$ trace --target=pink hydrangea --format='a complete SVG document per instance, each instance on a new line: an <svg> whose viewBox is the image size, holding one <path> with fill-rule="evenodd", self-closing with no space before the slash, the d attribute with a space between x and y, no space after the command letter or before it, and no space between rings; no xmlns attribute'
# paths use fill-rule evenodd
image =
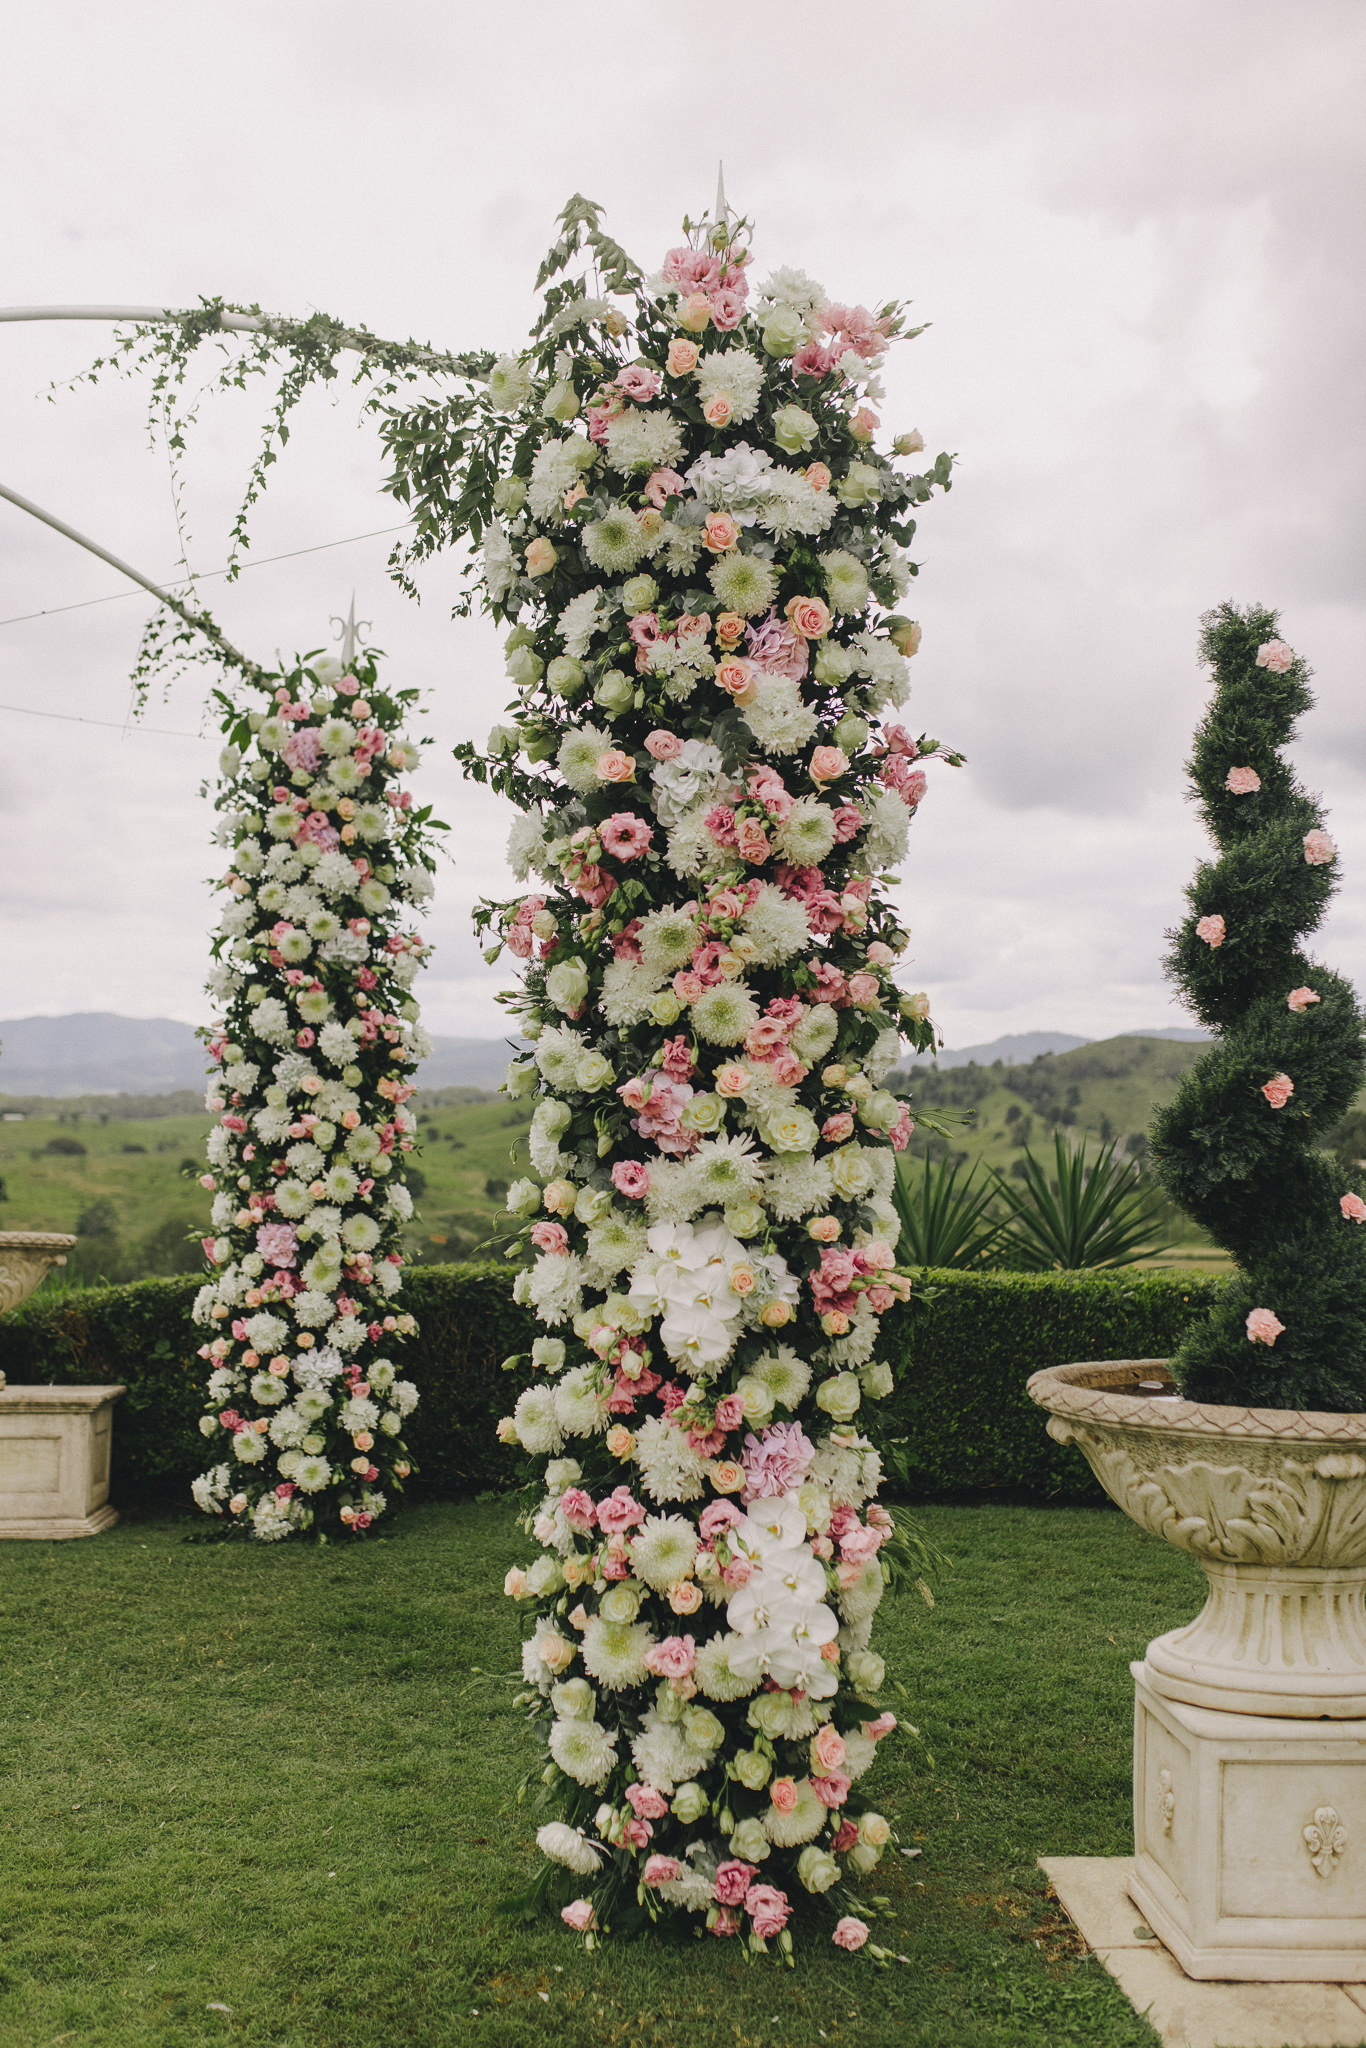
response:
<svg viewBox="0 0 1366 2048"><path fill-rule="evenodd" d="M274 1222L261 1226L256 1232L256 1249L269 1265L278 1269L292 1269L297 1263L297 1229L292 1223Z"/></svg>
<svg viewBox="0 0 1366 2048"><path fill-rule="evenodd" d="M1279 1320L1273 1311L1264 1307L1256 1307L1248 1314L1245 1325L1247 1337L1252 1342L1273 1346L1286 1327Z"/></svg>
<svg viewBox="0 0 1366 2048"><path fill-rule="evenodd" d="M771 610L759 625L746 627L746 653L751 665L763 673L800 681L807 673L810 657L807 641L778 616L775 610Z"/></svg>
<svg viewBox="0 0 1366 2048"><path fill-rule="evenodd" d="M1261 778L1253 768L1244 766L1240 767L1230 767L1225 780L1225 788L1234 794L1241 795L1255 793L1261 789Z"/></svg>
<svg viewBox="0 0 1366 2048"><path fill-rule="evenodd" d="M1288 670L1295 658L1293 651L1287 643L1277 638L1259 646L1256 657L1256 664L1278 674Z"/></svg>
<svg viewBox="0 0 1366 2048"><path fill-rule="evenodd" d="M746 1435L742 1460L746 1476L744 1494L745 1501L779 1497L800 1485L815 1455L815 1447L796 1423L771 1425L758 1438L751 1432Z"/></svg>
<svg viewBox="0 0 1366 2048"><path fill-rule="evenodd" d="M1220 914L1211 914L1203 917L1195 925L1195 935L1213 949L1220 947L1224 943L1226 935L1225 919Z"/></svg>
<svg viewBox="0 0 1366 2048"><path fill-rule="evenodd" d="M286 742L283 751L283 756L291 770L311 771L318 766L322 752L320 737L316 728L309 727L293 733Z"/></svg>
<svg viewBox="0 0 1366 2048"><path fill-rule="evenodd" d="M1303 837L1304 860L1311 865L1320 865L1329 863L1335 858L1337 850L1335 842L1327 832L1320 829L1313 829Z"/></svg>

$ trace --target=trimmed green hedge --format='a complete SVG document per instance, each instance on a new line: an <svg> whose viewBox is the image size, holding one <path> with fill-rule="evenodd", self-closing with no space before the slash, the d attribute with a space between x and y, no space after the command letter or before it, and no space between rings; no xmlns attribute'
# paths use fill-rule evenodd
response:
<svg viewBox="0 0 1366 2048"><path fill-rule="evenodd" d="M1166 1356L1185 1328L1213 1305L1222 1282L1162 1274L1015 1274L945 1271L929 1274L934 1301L892 1313L887 1354L897 1378L897 1393L879 1409L878 1428L900 1496L924 1501L999 1497L1085 1504L1104 1498L1076 1450L1055 1445L1024 1389L1029 1374L1043 1366L1079 1360ZM41 1294L0 1323L0 1367L12 1383L126 1383L115 1417L112 1494L129 1510L187 1503L189 1482L206 1461L199 1428L204 1373L190 1316L195 1279L156 1279L44 1301ZM518 1476L522 1455L498 1444L493 1430L517 1391L500 1369L503 1357L529 1348L533 1318L511 1301L511 1275L498 1265L416 1266L405 1280L405 1296L422 1333L401 1349L402 1370L419 1384L423 1397L405 1432L421 1475L411 1484L414 1498L453 1498L509 1484Z"/></svg>

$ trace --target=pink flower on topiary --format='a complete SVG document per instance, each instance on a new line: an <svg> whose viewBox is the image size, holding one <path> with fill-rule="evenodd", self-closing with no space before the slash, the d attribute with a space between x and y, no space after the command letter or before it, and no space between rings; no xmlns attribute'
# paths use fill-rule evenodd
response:
<svg viewBox="0 0 1366 2048"><path fill-rule="evenodd" d="M1295 658L1294 653L1288 644L1278 638L1259 645L1256 657L1256 665L1278 673L1285 673L1293 663Z"/></svg>
<svg viewBox="0 0 1366 2048"><path fill-rule="evenodd" d="M1283 1108L1294 1093L1294 1084L1290 1077L1282 1072L1275 1075L1262 1086L1261 1091L1269 1105L1274 1109Z"/></svg>
<svg viewBox="0 0 1366 2048"><path fill-rule="evenodd" d="M1195 927L1195 935L1213 949L1223 945L1226 935L1225 919L1220 914L1213 914L1200 918Z"/></svg>
<svg viewBox="0 0 1366 2048"><path fill-rule="evenodd" d="M1273 1346L1285 1327L1271 1310L1259 1306L1248 1314L1245 1325L1248 1341Z"/></svg>
<svg viewBox="0 0 1366 2048"><path fill-rule="evenodd" d="M1340 1210L1345 1219L1358 1223L1366 1222L1366 1203L1358 1193L1348 1191L1340 1199Z"/></svg>
<svg viewBox="0 0 1366 2048"><path fill-rule="evenodd" d="M842 1948L851 1951L861 1948L868 1939L869 1929L866 1923L854 1916L844 1916L837 1924L832 1935L833 1942Z"/></svg>
<svg viewBox="0 0 1366 2048"><path fill-rule="evenodd" d="M1305 862L1311 865L1321 865L1330 863L1336 856L1337 849L1334 841L1326 831L1315 829L1306 834L1303 841Z"/></svg>
<svg viewBox="0 0 1366 2048"><path fill-rule="evenodd" d="M1315 990L1307 986L1301 986L1291 991L1287 999L1287 1006L1293 1012L1301 1012L1311 1005L1319 1003L1321 999Z"/></svg>
<svg viewBox="0 0 1366 2048"><path fill-rule="evenodd" d="M785 1926L791 1910L786 1894L769 1884L750 1885L742 1903L752 1919L754 1934L761 1939L768 1939L780 1933Z"/></svg>
<svg viewBox="0 0 1366 2048"><path fill-rule="evenodd" d="M1232 793L1239 795L1255 793L1261 789L1261 778L1252 767L1230 767L1225 780L1225 787Z"/></svg>

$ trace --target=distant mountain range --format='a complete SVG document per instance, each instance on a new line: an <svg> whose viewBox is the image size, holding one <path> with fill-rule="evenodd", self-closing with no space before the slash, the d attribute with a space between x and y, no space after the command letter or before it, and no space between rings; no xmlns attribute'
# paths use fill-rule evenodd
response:
<svg viewBox="0 0 1366 2048"><path fill-rule="evenodd" d="M205 1069L203 1046L190 1026L166 1018L136 1019L109 1013L80 1013L54 1017L37 1016L0 1021L0 1097L68 1097L102 1093L148 1095L202 1087ZM507 1040L434 1036L432 1056L420 1067L419 1082L427 1089L461 1086L498 1087L510 1054ZM1095 1042L1072 1034L1047 1031L1006 1035L988 1043L938 1053L938 1068L990 1064L1023 1065L1043 1053L1065 1053ZM1125 1034L1129 1036L1201 1041L1208 1035L1194 1027L1175 1026ZM931 1055L921 1055L919 1063L930 1063Z"/></svg>

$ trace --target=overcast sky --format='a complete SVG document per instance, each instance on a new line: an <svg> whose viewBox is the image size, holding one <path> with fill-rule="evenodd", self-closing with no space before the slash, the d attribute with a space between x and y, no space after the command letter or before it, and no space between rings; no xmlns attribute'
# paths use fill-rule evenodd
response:
<svg viewBox="0 0 1366 2048"><path fill-rule="evenodd" d="M1159 961L1202 839L1184 799L1182 766L1207 687L1193 656L1200 612L1227 596L1279 606L1284 636L1314 664L1319 702L1296 753L1342 847L1344 886L1318 949L1366 987L1366 693L1363 689L1365 7L1349 0L918 0L833 8L824 0L693 0L688 9L414 0L184 4L50 0L8 15L2 303L188 304L203 293L297 315L315 309L446 347L517 347L532 315L531 281L564 199L577 188L605 205L609 228L648 268L711 196L721 155L731 202L757 219L756 266L799 265L844 301L908 297L930 331L890 356L883 422L960 456L954 491L923 513L913 605L925 628L908 720L963 749L970 766L936 775L914 830L903 892L915 938L907 985L926 987L949 1046L1040 1027L1096 1036L1174 1021ZM125 588L115 573L0 501L0 1016L96 1009L204 1021L210 814L196 792L217 751L200 726L203 671L124 729L143 597L60 610ZM503 1021L467 923L474 898L507 892L503 804L457 779L449 746L487 733L506 696L493 629L449 618L455 564L437 564L418 609L386 582L382 538L264 566L205 591L229 635L259 658L321 644L353 592L397 678L426 691L434 744L420 785L454 827L430 929L440 952L420 991L432 1030L491 1037ZM108 341L107 327L0 324L0 478L157 578L173 575L178 553L165 457L146 440L143 389L111 382L46 399ZM348 390L306 406L252 529L258 559L394 524L376 439ZM217 568L260 411L260 393L209 405L188 461L193 567Z"/></svg>

